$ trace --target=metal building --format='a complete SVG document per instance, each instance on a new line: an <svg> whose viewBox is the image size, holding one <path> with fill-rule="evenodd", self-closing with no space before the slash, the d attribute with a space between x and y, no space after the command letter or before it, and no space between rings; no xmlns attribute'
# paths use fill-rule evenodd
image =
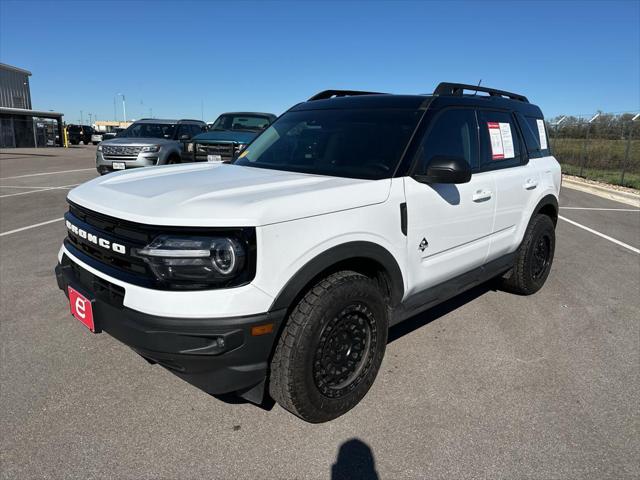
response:
<svg viewBox="0 0 640 480"><path fill-rule="evenodd" d="M0 148L13 147L30 147L63 146L63 133L62 113L47 111L33 111L32 107L29 82L29 78L32 74L27 70L5 64L0 63Z"/></svg>

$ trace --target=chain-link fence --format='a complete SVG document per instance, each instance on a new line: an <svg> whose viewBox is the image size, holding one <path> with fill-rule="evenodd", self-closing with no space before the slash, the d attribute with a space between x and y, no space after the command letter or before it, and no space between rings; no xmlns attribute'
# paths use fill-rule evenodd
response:
<svg viewBox="0 0 640 480"><path fill-rule="evenodd" d="M609 114L600 112L592 115L570 116L561 116L548 120L547 127L553 153L561 164L564 173L613 184L640 189L640 115L633 113Z"/></svg>

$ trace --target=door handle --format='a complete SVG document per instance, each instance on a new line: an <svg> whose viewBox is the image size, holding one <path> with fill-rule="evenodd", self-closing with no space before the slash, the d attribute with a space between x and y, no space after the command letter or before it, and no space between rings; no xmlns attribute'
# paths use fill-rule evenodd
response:
<svg viewBox="0 0 640 480"><path fill-rule="evenodd" d="M529 179L525 182L524 187L527 190L532 190L536 188L538 184L538 182L537 180Z"/></svg>
<svg viewBox="0 0 640 480"><path fill-rule="evenodd" d="M493 193L489 190L478 190L473 194L472 198L474 202L480 202L485 201L491 199Z"/></svg>

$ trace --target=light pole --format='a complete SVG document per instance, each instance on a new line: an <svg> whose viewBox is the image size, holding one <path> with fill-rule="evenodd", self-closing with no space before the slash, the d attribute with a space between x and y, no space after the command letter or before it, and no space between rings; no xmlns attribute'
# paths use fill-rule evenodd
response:
<svg viewBox="0 0 640 480"><path fill-rule="evenodd" d="M83 122L83 112L84 111L80 110L80 123L82 126Z"/></svg>
<svg viewBox="0 0 640 480"><path fill-rule="evenodd" d="M118 93L117 96L122 96L123 114L123 120L126 124L127 119L126 121L127 116L126 115L126 106L125 95L121 93Z"/></svg>
<svg viewBox="0 0 640 480"><path fill-rule="evenodd" d="M555 135L553 141L553 147L554 153L556 148L558 136L558 129L560 124L565 120L566 120L566 116L562 116L553 126L555 127Z"/></svg>
<svg viewBox="0 0 640 480"><path fill-rule="evenodd" d="M624 179L630 153L631 144L633 129L633 123L640 118L640 113L634 116L631 120L629 124L629 129L625 154L625 156L622 167L621 178L620 184L624 187Z"/></svg>
<svg viewBox="0 0 640 480"><path fill-rule="evenodd" d="M582 177L584 169L586 165L587 161L589 137L592 122L594 122L600 115L600 113L597 113L588 121L587 128L583 150L583 161L581 165L579 176Z"/></svg>
<svg viewBox="0 0 640 480"><path fill-rule="evenodd" d="M89 125L92 125L92 113L88 113L89 119Z"/></svg>

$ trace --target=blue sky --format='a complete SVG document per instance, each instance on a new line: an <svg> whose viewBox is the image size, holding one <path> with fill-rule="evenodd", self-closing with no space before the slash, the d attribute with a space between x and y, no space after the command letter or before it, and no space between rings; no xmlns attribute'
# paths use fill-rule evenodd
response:
<svg viewBox="0 0 640 480"><path fill-rule="evenodd" d="M541 106L547 117L559 114L587 114L599 109L610 112L640 110L640 1L528 2L228 2L20 1L0 0L0 61L33 71L31 85L34 108L63 111L68 122L80 120L80 109L101 119L113 119L114 94L125 93L129 119L143 116L200 118L203 106L205 120L213 120L222 111L251 110L278 113L322 89L339 88L409 93L430 93L439 81L477 83L522 93ZM118 99L118 119L122 116L121 103Z"/></svg>

